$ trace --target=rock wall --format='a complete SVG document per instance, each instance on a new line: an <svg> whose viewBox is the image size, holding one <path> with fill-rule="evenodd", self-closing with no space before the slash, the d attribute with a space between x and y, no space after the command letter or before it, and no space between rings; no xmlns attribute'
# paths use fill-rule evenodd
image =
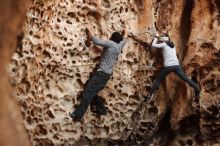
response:
<svg viewBox="0 0 220 146"><path fill-rule="evenodd" d="M7 71L7 67L10 62L13 53L16 48L16 38L22 28L22 26L28 6L29 1L22 0L18 1L8 0L1 0L0 3L0 61L1 62L0 67L0 108L0 146L30 146L31 144L29 140L28 141L28 136L26 131L22 122L22 116L20 112L20 108L15 97L13 97L11 88L9 80L9 74Z"/></svg>
<svg viewBox="0 0 220 146"><path fill-rule="evenodd" d="M220 58L219 41L220 21L219 17L220 5L218 0L178 0L117 0L113 1L105 0L65 0L49 1L33 0L33 3L29 9L26 22L23 28L23 34L20 38L20 42L9 66L11 79L15 94L21 106L25 126L29 133L32 143L37 146L42 145L77 145L127 145L131 146L140 145L171 145L175 146L192 145L220 145L219 133L220 115L220 80L219 76ZM72 111L80 101L79 96L86 82L95 69L99 62L101 51L99 47L88 44L85 29L85 24L90 24L94 27L96 35L105 39L109 38L113 31L120 31L124 24L127 25L130 33L128 41L115 66L113 75L104 90L100 94L109 111L106 116L99 117L88 111L85 115L82 122L73 122L67 114ZM155 97L155 102L145 103L143 108L136 110L142 100L142 96L148 92L155 76L161 67L162 63L160 51L149 47L152 39L151 35L157 32L169 32L172 40L176 45L178 56L187 75L201 87L201 98L196 100L192 89L185 83L171 73L163 83Z"/></svg>

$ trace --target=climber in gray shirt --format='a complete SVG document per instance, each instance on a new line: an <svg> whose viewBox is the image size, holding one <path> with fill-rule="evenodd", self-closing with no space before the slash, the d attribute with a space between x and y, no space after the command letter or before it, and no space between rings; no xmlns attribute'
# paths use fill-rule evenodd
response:
<svg viewBox="0 0 220 146"><path fill-rule="evenodd" d="M97 70L88 81L85 87L81 97L81 101L79 106L78 106L74 112L70 113L70 117L74 120L79 120L82 118L86 111L89 105L90 105L91 111L94 112L99 115L106 115L106 108L102 102L100 96L98 96L99 91L100 91L104 88L108 81L113 71L113 68L117 60L118 56L122 51L122 49L126 43L127 39L127 29L123 29L122 33L116 32L113 33L110 39L111 40L106 40L100 39L94 36L93 33L94 32L92 27L88 26L87 28L88 36L93 43L104 48L103 49L101 56L101 60L99 66Z"/></svg>
<svg viewBox="0 0 220 146"><path fill-rule="evenodd" d="M112 74L114 65L117 60L119 54L121 53L122 49L126 42L126 38L119 42L104 40L98 38L94 36L92 38L92 42L97 45L100 46L104 47L104 49L102 53L101 60L98 70L108 74ZM119 36L122 34L118 34ZM121 40L121 38L118 39Z"/></svg>

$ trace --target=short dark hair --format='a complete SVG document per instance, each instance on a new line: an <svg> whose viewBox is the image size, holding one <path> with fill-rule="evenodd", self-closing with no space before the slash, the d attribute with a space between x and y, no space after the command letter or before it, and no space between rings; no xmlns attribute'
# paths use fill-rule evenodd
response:
<svg viewBox="0 0 220 146"><path fill-rule="evenodd" d="M113 32L110 39L111 40L117 43L120 43L123 39L123 37L121 33L117 32Z"/></svg>

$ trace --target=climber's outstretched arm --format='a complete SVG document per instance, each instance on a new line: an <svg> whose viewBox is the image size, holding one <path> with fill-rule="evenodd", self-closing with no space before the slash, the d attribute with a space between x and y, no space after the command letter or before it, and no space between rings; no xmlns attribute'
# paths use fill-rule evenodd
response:
<svg viewBox="0 0 220 146"><path fill-rule="evenodd" d="M121 33L123 37L123 40L119 43L119 47L121 51L122 49L125 45L127 41L128 33L128 31L126 27L122 30L122 32Z"/></svg>
<svg viewBox="0 0 220 146"><path fill-rule="evenodd" d="M94 31L93 27L92 27L89 25L86 26L86 31L89 39L91 40L93 35L94 35Z"/></svg>
<svg viewBox="0 0 220 146"><path fill-rule="evenodd" d="M101 39L95 36L92 37L92 42L97 45L100 46L105 47L103 48L107 48L109 45L109 41Z"/></svg>
<svg viewBox="0 0 220 146"><path fill-rule="evenodd" d="M128 36L128 31L126 26L122 31L122 34L124 38L127 38Z"/></svg>
<svg viewBox="0 0 220 146"><path fill-rule="evenodd" d="M157 48L162 48L166 46L166 43L156 43L158 42L158 38L156 38L158 37L154 38L152 43L152 47Z"/></svg>
<svg viewBox="0 0 220 146"><path fill-rule="evenodd" d="M87 30L86 28L88 35L89 39L95 44L99 46L101 46L105 48L107 48L109 43L107 42L109 41L105 40L99 38L95 36L94 35L94 31L93 27L89 26L87 26Z"/></svg>

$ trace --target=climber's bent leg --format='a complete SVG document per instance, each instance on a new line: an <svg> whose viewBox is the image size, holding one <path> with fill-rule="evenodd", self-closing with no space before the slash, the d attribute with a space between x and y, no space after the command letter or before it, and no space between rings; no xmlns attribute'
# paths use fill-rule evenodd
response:
<svg viewBox="0 0 220 146"><path fill-rule="evenodd" d="M175 69L175 71L174 71L179 77L180 78L184 81L188 83L190 86L194 88L196 95L197 97L200 91L195 82L194 82L186 76L181 67L180 66L176 66Z"/></svg>
<svg viewBox="0 0 220 146"><path fill-rule="evenodd" d="M97 114L100 115L106 115L107 111L106 112L106 108L101 100L101 97L99 95L95 95L97 96L94 96L93 102L91 104L91 110Z"/></svg>
<svg viewBox="0 0 220 146"><path fill-rule="evenodd" d="M149 96L152 96L155 91L156 90L157 90L162 80L171 72L172 72L172 66L167 66L169 67L164 67L158 74L155 79L152 87L150 90Z"/></svg>
<svg viewBox="0 0 220 146"><path fill-rule="evenodd" d="M89 105L93 100L96 95L97 95L99 91L103 89L107 83L110 77L110 74L105 73L100 71L97 71L91 78L88 82L84 89L80 105L77 108L72 114L70 114L71 117L78 118L78 119L82 118L87 109Z"/></svg>

